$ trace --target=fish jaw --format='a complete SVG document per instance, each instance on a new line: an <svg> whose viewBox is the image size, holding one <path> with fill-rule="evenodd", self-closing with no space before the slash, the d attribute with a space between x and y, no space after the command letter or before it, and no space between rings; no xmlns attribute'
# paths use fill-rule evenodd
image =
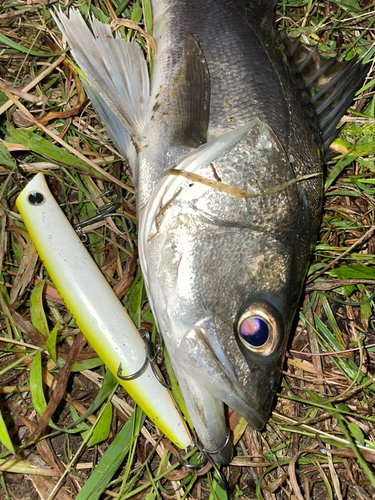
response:
<svg viewBox="0 0 375 500"><path fill-rule="evenodd" d="M218 399L200 383L188 374L183 372L178 378L180 388L183 395L186 406L189 416L202 443L203 443L204 449L216 463L225 465L231 461L233 456L233 448L226 424L223 402Z"/></svg>
<svg viewBox="0 0 375 500"><path fill-rule="evenodd" d="M218 336L214 320L210 318L204 320L192 331L185 335L179 347L180 355L180 366L184 367L185 379L189 380L189 387L193 379L198 386L203 380L208 382L210 398L222 402L242 415L254 429L261 430L266 423L279 377L283 357L278 349L277 359L266 359L265 362L254 356L251 363L243 356L250 373L249 379L251 383L241 386L236 374L236 370L229 361L222 348L218 339L225 336L224 331ZM204 411L210 414L210 419L201 419L210 422L208 427L211 432L222 418L222 409L220 415L216 412L216 420L213 416L215 412L207 410L207 400L204 400ZM199 408L200 414L203 413L200 402L193 392L189 391L188 399L194 402L190 405ZM242 371L247 371L244 362L242 367L240 361L239 365ZM233 333L229 332L229 336ZM237 359L241 359L239 355Z"/></svg>

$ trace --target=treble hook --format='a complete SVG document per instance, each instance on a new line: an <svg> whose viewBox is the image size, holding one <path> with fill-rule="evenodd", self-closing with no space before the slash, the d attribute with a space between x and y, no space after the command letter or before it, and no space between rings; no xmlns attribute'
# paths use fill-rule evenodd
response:
<svg viewBox="0 0 375 500"><path fill-rule="evenodd" d="M158 346L155 352L154 356L151 356L151 344L150 333L145 329L140 329L139 331L141 335L145 342L145 360L141 368L136 372L130 375L125 376L121 374L122 370L121 362L117 371L117 376L122 380L128 381L133 380L137 378L143 374L149 364L150 364L152 370L155 377L162 386L168 389L171 389L171 385L167 383L161 378L158 370L155 366L156 360L161 350L162 346L162 339L159 332L157 332L158 340Z"/></svg>
<svg viewBox="0 0 375 500"><path fill-rule="evenodd" d="M83 233L82 229L86 227L104 219L108 217L121 217L125 218L128 224L128 230L131 231L134 226L132 221L130 217L125 214L114 212L119 208L121 204L119 200L119 192L116 190L108 190L101 194L98 198L102 198L105 196L109 196L114 195L116 196L115 200L111 201L96 209L97 215L90 218L73 226L77 233L83 243L87 243L87 235Z"/></svg>
<svg viewBox="0 0 375 500"><path fill-rule="evenodd" d="M208 461L212 466L217 476L217 481L221 488L225 490L226 486L225 479L211 455L214 455L219 453L225 449L229 441L230 437L230 431L231 430L227 429L227 433L225 441L223 445L219 449L215 450L209 450L204 447L201 443L195 441L194 445L198 450L201 456L201 461L196 464L190 464L186 462L181 456L177 456L179 463L183 466L189 469L196 470L201 469Z"/></svg>
<svg viewBox="0 0 375 500"><path fill-rule="evenodd" d="M15 165L10 174L11 175L15 174L14 175L15 180L21 189L25 189L23 188L26 187L29 182L27 179L20 171L17 167Z"/></svg>

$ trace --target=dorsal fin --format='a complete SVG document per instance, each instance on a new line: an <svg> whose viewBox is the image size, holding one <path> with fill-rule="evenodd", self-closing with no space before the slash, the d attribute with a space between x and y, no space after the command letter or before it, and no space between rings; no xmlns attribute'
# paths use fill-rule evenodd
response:
<svg viewBox="0 0 375 500"><path fill-rule="evenodd" d="M330 145L339 132L337 125L352 101L356 92L360 87L370 66L362 63L362 58L354 57L350 62L341 62L336 58L328 58L321 55L315 47L309 46L297 40L292 41L284 34L283 41L287 49L287 55L292 68L292 72L298 74L301 78L300 90L307 107L307 111L315 115L317 119L323 148L327 155Z"/></svg>
<svg viewBox="0 0 375 500"><path fill-rule="evenodd" d="M208 67L202 51L198 43L191 33L187 33L184 42L181 69L177 72L173 86L175 96L176 112L178 117L177 124L174 129L172 135L172 145L182 144L196 148L207 141L207 134L209 119L210 91L210 83Z"/></svg>
<svg viewBox="0 0 375 500"><path fill-rule="evenodd" d="M275 17L275 13L278 0L252 0L251 2L248 0L229 0L233 5L233 6L246 21L251 25L261 25L264 21L269 22L269 21L273 22Z"/></svg>

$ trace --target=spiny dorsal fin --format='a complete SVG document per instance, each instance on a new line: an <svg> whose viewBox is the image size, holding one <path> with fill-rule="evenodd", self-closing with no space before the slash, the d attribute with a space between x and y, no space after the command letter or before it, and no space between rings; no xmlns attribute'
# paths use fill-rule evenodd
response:
<svg viewBox="0 0 375 500"><path fill-rule="evenodd" d="M262 19L265 15L272 19L274 18L275 11L277 4L279 0L253 0L250 3L249 0L229 0L247 21L252 20L253 22Z"/></svg>
<svg viewBox="0 0 375 500"><path fill-rule="evenodd" d="M126 42L121 36L113 37L110 26L99 22L96 18L91 19L93 34L89 29L80 13L72 8L68 17L60 11L52 12L54 19L67 40L74 56L90 85L110 109L112 113L134 140L139 143L144 135L147 122L147 107L149 96L149 80L147 64L139 44L135 42ZM115 143L117 138L112 137Z"/></svg>
<svg viewBox="0 0 375 500"><path fill-rule="evenodd" d="M287 54L292 67L292 72L298 74L302 80L299 86L303 98L306 104L310 105L317 118L324 150L327 154L330 145L339 132L337 125L352 101L356 92L360 87L369 68L367 64L362 64L362 59L356 57L348 62L341 62L334 58L329 59L319 54L316 48L303 44L298 40L293 42L285 35L282 40L287 48Z"/></svg>
<svg viewBox="0 0 375 500"><path fill-rule="evenodd" d="M176 96L176 111L178 119L172 135L172 144L176 145L181 144L193 147L197 147L206 142L209 119L210 91L210 83L208 67L202 51L192 34L188 33L185 38L182 57L183 61L180 70L177 72L173 86L173 91Z"/></svg>

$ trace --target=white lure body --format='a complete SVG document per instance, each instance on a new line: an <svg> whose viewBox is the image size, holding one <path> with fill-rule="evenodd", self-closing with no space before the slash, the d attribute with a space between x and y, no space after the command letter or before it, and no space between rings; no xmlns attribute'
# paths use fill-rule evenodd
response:
<svg viewBox="0 0 375 500"><path fill-rule="evenodd" d="M130 381L121 380L116 374L121 363L123 376L129 376L137 372L144 365L146 353L145 343L131 319L72 227L52 195L47 185L43 174L37 174L18 197L16 203L25 225L45 266L65 303L82 332L108 368L133 399L168 438L180 448L187 448L192 442L191 436L170 392L160 384L149 365L141 375Z"/></svg>

